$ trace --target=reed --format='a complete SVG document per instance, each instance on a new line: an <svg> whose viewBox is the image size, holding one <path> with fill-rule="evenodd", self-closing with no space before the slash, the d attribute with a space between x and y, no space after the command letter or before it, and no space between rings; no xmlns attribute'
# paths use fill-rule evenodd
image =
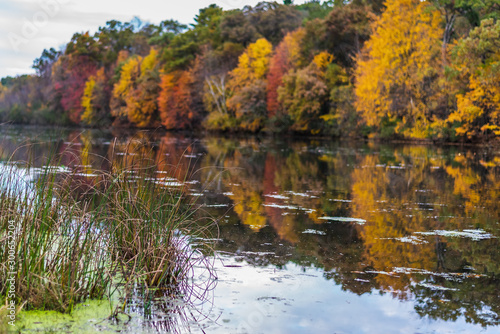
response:
<svg viewBox="0 0 500 334"><path fill-rule="evenodd" d="M26 309L58 310L64 312L70 312L74 305L89 298L101 298L105 296L111 279L107 272L109 267L104 245L106 241L96 232L97 228L90 214L70 197L60 196L57 192L55 175L51 173L49 167L39 174L35 182L31 184L25 176L30 174L30 168L22 171L11 165L3 170L0 176L0 184L4 185L0 192L0 234L1 238L0 263L3 273L12 272L7 266L9 262L9 231L15 230L15 294L18 304L26 303ZM11 284L3 279L0 283L0 294L5 295Z"/></svg>
<svg viewBox="0 0 500 334"><path fill-rule="evenodd" d="M209 269L210 265L199 251L193 248L191 238L205 233L208 229L193 219L196 205L184 197L182 188L171 189L168 178L158 178L153 168L133 165L121 168L116 167L110 172L100 172L91 183L82 184L70 171L63 173L52 173L52 166L57 166L57 159L51 159L46 167L37 172L29 166L21 170L13 165L5 165L0 173L0 264L2 272L7 272L8 252L6 242L9 229L14 224L16 231L16 296L18 304L25 303L25 309L39 309L71 312L75 304L90 299L108 299L117 288L122 295L124 303L114 313L123 312L131 291L139 287L148 296L151 291L193 291L192 280L195 266L203 266ZM10 287L6 282L0 280L0 295L4 295ZM32 182L22 175L36 175L36 181Z"/></svg>

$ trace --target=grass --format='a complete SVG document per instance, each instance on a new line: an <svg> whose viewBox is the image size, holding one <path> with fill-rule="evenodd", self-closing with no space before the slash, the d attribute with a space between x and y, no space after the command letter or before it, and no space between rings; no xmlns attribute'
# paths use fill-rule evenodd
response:
<svg viewBox="0 0 500 334"><path fill-rule="evenodd" d="M96 225L87 211L69 198L58 196L55 175L46 170L34 184L26 189L19 188L27 186L20 181L17 168L12 166L5 170L0 177L7 188L0 190L0 233L2 240L0 251L0 261L3 272L13 271L8 269L9 257L7 236L9 231L16 229L14 260L16 276L15 293L18 305L24 303L27 309L50 309L69 313L74 305L89 298L103 298L111 282L111 278L107 272L108 268L103 239L95 231ZM0 283L0 294L5 295L11 284L2 279Z"/></svg>
<svg viewBox="0 0 500 334"><path fill-rule="evenodd" d="M161 179L155 173L154 166L146 167L132 163L125 167L113 166L111 172L99 172L96 176L82 180L67 170L62 173L53 173L54 166L59 166L57 156L40 169L34 168L30 163L20 169L13 164L0 164L0 270L4 273L9 272L8 232L14 227L17 233L15 238L16 304L23 305L26 310L54 310L69 314L78 303L91 299L108 299L117 291L121 294L123 303L110 312L113 317L125 312L127 303L140 291L142 299L149 303L160 295L167 296L194 294L196 289L193 283L194 268L201 266L210 271L210 264L201 253L193 247L192 237L204 235L208 229L194 219L195 204L187 200L182 187L175 190L168 186L169 180L165 174ZM6 296L11 285L5 280L0 280L0 296ZM35 181L29 180L34 175Z"/></svg>

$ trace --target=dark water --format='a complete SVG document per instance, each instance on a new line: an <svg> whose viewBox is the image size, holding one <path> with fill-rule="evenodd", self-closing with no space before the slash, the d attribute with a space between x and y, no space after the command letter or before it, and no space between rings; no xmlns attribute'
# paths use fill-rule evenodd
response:
<svg viewBox="0 0 500 334"><path fill-rule="evenodd" d="M63 154L60 169L73 171L79 177L91 183L95 171L137 163L155 164L159 176L169 175L166 186L189 185L188 193L202 205L203 213L218 218L218 231L214 231L214 238L218 239L214 260L218 281L207 303L196 305L199 322L188 327L194 332L226 333L500 333L500 148L402 145L342 142L323 140L290 140L282 138L253 138L233 139L214 136L192 138L184 135L145 132L125 133L106 133L85 130L59 132L22 128L2 127L0 137L0 156L2 160L26 160L28 156L41 166L45 157L55 152ZM185 325L179 331L189 331Z"/></svg>

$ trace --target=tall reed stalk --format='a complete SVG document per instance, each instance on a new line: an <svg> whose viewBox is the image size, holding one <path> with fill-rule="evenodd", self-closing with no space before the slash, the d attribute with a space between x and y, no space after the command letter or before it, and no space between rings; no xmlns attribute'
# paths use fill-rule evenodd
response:
<svg viewBox="0 0 500 334"><path fill-rule="evenodd" d="M70 312L75 304L89 298L103 298L108 290L111 278L107 272L109 267L104 245L106 241L96 232L98 228L86 210L78 205L71 197L58 194L55 175L46 168L38 176L34 183L29 183L27 176L31 174L29 169L21 170L14 166L4 167L0 175L0 183L3 187L0 191L0 237L2 241L0 247L0 264L3 273L11 272L7 267L9 256L7 244L7 236L13 225L17 233L15 237L15 261L16 266L15 295L19 302L25 303L28 309L47 309ZM0 295L4 295L11 284L1 279L0 284Z"/></svg>
<svg viewBox="0 0 500 334"><path fill-rule="evenodd" d="M211 267L201 254L192 247L191 236L206 231L192 219L196 208L184 198L182 189L173 190L168 187L168 180L156 177L153 168L138 167L132 164L125 168L113 168L111 172L102 172L89 183L82 185L71 172L53 174L49 166L57 165L57 159L52 159L32 183L24 176L36 174L31 166L22 169L6 164L0 172L0 270L7 273L8 253L5 242L10 224L14 224L18 233L16 237L16 298L28 309L40 309L70 312L76 303L89 299L102 299L110 296L112 289L121 288L126 303L130 291L139 285L143 291L153 291L173 289L188 291L192 280L194 266ZM5 295L9 285L0 279L0 295ZM124 305L116 311L124 311Z"/></svg>

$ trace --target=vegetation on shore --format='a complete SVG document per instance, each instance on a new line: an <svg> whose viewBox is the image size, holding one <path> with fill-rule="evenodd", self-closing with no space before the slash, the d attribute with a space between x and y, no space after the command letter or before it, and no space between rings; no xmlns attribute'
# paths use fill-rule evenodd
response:
<svg viewBox="0 0 500 334"><path fill-rule="evenodd" d="M299 5L262 2L254 7L225 11L216 5L201 9L190 27L173 20L166 20L157 25L135 20L129 23L109 21L94 34L77 32L63 50L47 50L33 63L38 74L2 79L0 87L0 121L37 124L68 124L102 127L116 126L142 128L188 129L201 128L220 131L289 132L338 136L358 135L387 138L477 141L485 141L500 138L500 8L497 1L399 0L356 0L352 1L312 1Z"/></svg>

